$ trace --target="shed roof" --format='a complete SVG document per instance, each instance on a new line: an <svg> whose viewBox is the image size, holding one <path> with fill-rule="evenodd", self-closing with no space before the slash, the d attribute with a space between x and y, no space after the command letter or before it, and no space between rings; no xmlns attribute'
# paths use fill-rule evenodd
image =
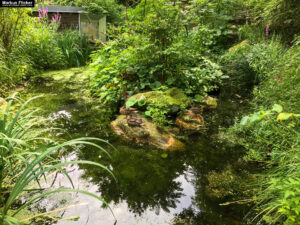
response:
<svg viewBox="0 0 300 225"><path fill-rule="evenodd" d="M85 11L85 9L81 7L69 6L42 6L40 5L38 6L41 10L43 7L48 9L48 12L53 12L57 13L55 12L66 13L84 13ZM38 9L34 9L33 11L38 11Z"/></svg>

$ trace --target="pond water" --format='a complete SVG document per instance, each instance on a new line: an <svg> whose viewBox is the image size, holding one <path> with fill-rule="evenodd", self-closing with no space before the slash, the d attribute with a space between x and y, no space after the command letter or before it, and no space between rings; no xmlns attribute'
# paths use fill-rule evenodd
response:
<svg viewBox="0 0 300 225"><path fill-rule="evenodd" d="M175 224L226 225L240 224L243 216L242 208L239 213L230 207L220 206L220 200L209 197L207 174L212 171L220 171L228 165L236 163L241 155L242 149L222 139L222 128L230 125L246 104L234 96L230 89L221 89L218 110L206 114L206 129L199 134L192 136L187 142L185 151L171 152L166 152L148 147L138 147L129 143L125 143L114 136L99 122L97 111L91 107L97 103L84 99L83 84L73 77L82 77L81 72L74 69L62 78L54 80L47 80L33 86L24 95L28 97L42 94L45 95L34 103L42 108L43 115L48 117L53 125L63 129L54 131L57 140L87 136L97 137L110 141L117 150L113 149L107 145L99 143L111 154L111 158L94 147L79 146L65 153L62 157L68 160L91 160L105 165L113 171L117 181L105 171L97 167L83 164L74 166L69 166L67 170L77 189L87 190L100 196L109 204L114 214L99 201L88 196L76 193L65 194L58 194L39 201L35 207L48 211L61 209L54 214L64 219L48 224L69 225L111 225L115 224L122 225L158 225ZM63 175L56 175L55 187L71 187L69 182ZM46 78L52 76L55 72L47 74Z"/></svg>

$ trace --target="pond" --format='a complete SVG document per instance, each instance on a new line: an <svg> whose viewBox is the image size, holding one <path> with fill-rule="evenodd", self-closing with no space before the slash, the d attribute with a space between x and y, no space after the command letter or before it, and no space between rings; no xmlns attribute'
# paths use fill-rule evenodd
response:
<svg viewBox="0 0 300 225"><path fill-rule="evenodd" d="M48 224L69 225L74 224L78 225L115 224L125 225L142 224L148 225L181 224L222 225L242 224L243 209L236 210L231 207L220 206L220 200L210 197L207 176L210 171L221 171L229 164L233 164L237 162L242 153L242 149L222 138L222 127L228 126L233 123L235 118L248 104L237 98L228 88L223 87L219 95L218 109L205 115L206 119L206 128L199 134L191 136L187 142L185 151L166 152L148 147L141 147L123 142L113 135L99 122L96 105L97 101L86 97L85 86L87 82L86 76L90 72L82 69L73 69L62 72L50 72L37 79L34 84L22 95L27 98L38 95L44 95L33 104L42 107L42 114L48 117L53 125L60 128L52 134L59 140L88 136L109 140L117 150L113 149L107 145L101 144L111 154L111 158L102 152L92 147L79 146L60 157L70 160L91 160L105 165L113 171L116 180L105 171L97 167L83 164L74 166L69 166L67 170L74 183L76 189L87 190L100 196L108 203L114 214L100 202L88 196L79 194L58 194L38 202L33 208L55 212L55 215L64 219ZM63 176L58 174L55 178L55 187L71 187L69 181Z"/></svg>

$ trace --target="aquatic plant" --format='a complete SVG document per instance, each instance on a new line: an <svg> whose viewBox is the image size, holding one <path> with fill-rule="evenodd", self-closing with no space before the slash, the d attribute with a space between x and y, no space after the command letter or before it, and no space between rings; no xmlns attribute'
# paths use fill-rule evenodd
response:
<svg viewBox="0 0 300 225"><path fill-rule="evenodd" d="M79 138L61 143L54 142L48 138L44 138L41 131L36 131L34 127L41 124L42 120L35 115L38 109L28 111L26 107L34 98L28 100L21 105L17 111L13 113L11 109L13 101L23 102L14 95L10 99L4 111L0 112L0 223L5 225L22 224L15 217L22 210L37 200L52 194L62 192L76 192L90 196L102 202L109 207L107 203L100 197L87 191L79 190L74 189L72 180L63 167L68 165L81 164L86 164L98 167L107 171L110 175L114 177L113 173L106 167L98 163L84 160L66 161L56 159L51 156L67 147L73 147L77 145L90 145L102 151L110 157L109 153L93 141L101 142L110 145L108 142L101 139L87 137L83 138ZM20 197L26 192L34 191L29 186L35 184L41 186L40 182L42 178L47 179L46 176L50 174L54 171L58 171L66 176L73 188L60 188L55 190L45 191L38 194L21 206L16 209L12 210L13 206Z"/></svg>

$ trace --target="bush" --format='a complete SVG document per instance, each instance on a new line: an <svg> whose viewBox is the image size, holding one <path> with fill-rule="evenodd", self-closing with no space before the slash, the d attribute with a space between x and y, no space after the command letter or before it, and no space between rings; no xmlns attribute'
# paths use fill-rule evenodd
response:
<svg viewBox="0 0 300 225"><path fill-rule="evenodd" d="M28 14L29 10L27 9L15 9L0 9L0 21L1 19L0 28L1 32L0 33L0 96L4 92L18 83L33 71L32 68L32 64L29 57L24 53L23 49L23 42L21 37L27 32L31 19Z"/></svg>
<svg viewBox="0 0 300 225"><path fill-rule="evenodd" d="M154 8L148 13L143 21L137 21L135 25L128 29L117 39L112 40L100 50L92 55L93 63L92 63L95 73L92 77L92 92L103 100L104 103L108 103L115 106L126 97L135 93L143 91L164 89L168 87L176 87L182 90L190 96L199 95L204 95L208 92L217 88L223 78L225 78L218 65L202 55L198 50L192 47L196 45L190 42L186 35L180 13L181 9L177 6L163 5Z"/></svg>
<svg viewBox="0 0 300 225"><path fill-rule="evenodd" d="M227 53L222 56L221 61L225 68L233 76L235 76L234 79L239 79L239 81L258 83L269 79L274 68L277 64L278 59L284 55L285 49L279 42L274 40L270 40L255 44L250 44L249 41L244 41L237 45L231 48Z"/></svg>
<svg viewBox="0 0 300 225"><path fill-rule="evenodd" d="M69 6L79 6L85 8L89 13L98 14L106 14L107 18L107 22L116 25L120 25L124 23L123 8L121 5L117 4L115 0L64 0L54 0L53 2L58 5Z"/></svg>
<svg viewBox="0 0 300 225"><path fill-rule="evenodd" d="M34 68L38 70L59 69L65 67L66 63L62 51L59 47L57 40L56 41L57 25L55 24L48 24L48 21L35 21L35 26L33 22L31 29L24 37L24 43L23 47L25 52L31 59L33 63Z"/></svg>

